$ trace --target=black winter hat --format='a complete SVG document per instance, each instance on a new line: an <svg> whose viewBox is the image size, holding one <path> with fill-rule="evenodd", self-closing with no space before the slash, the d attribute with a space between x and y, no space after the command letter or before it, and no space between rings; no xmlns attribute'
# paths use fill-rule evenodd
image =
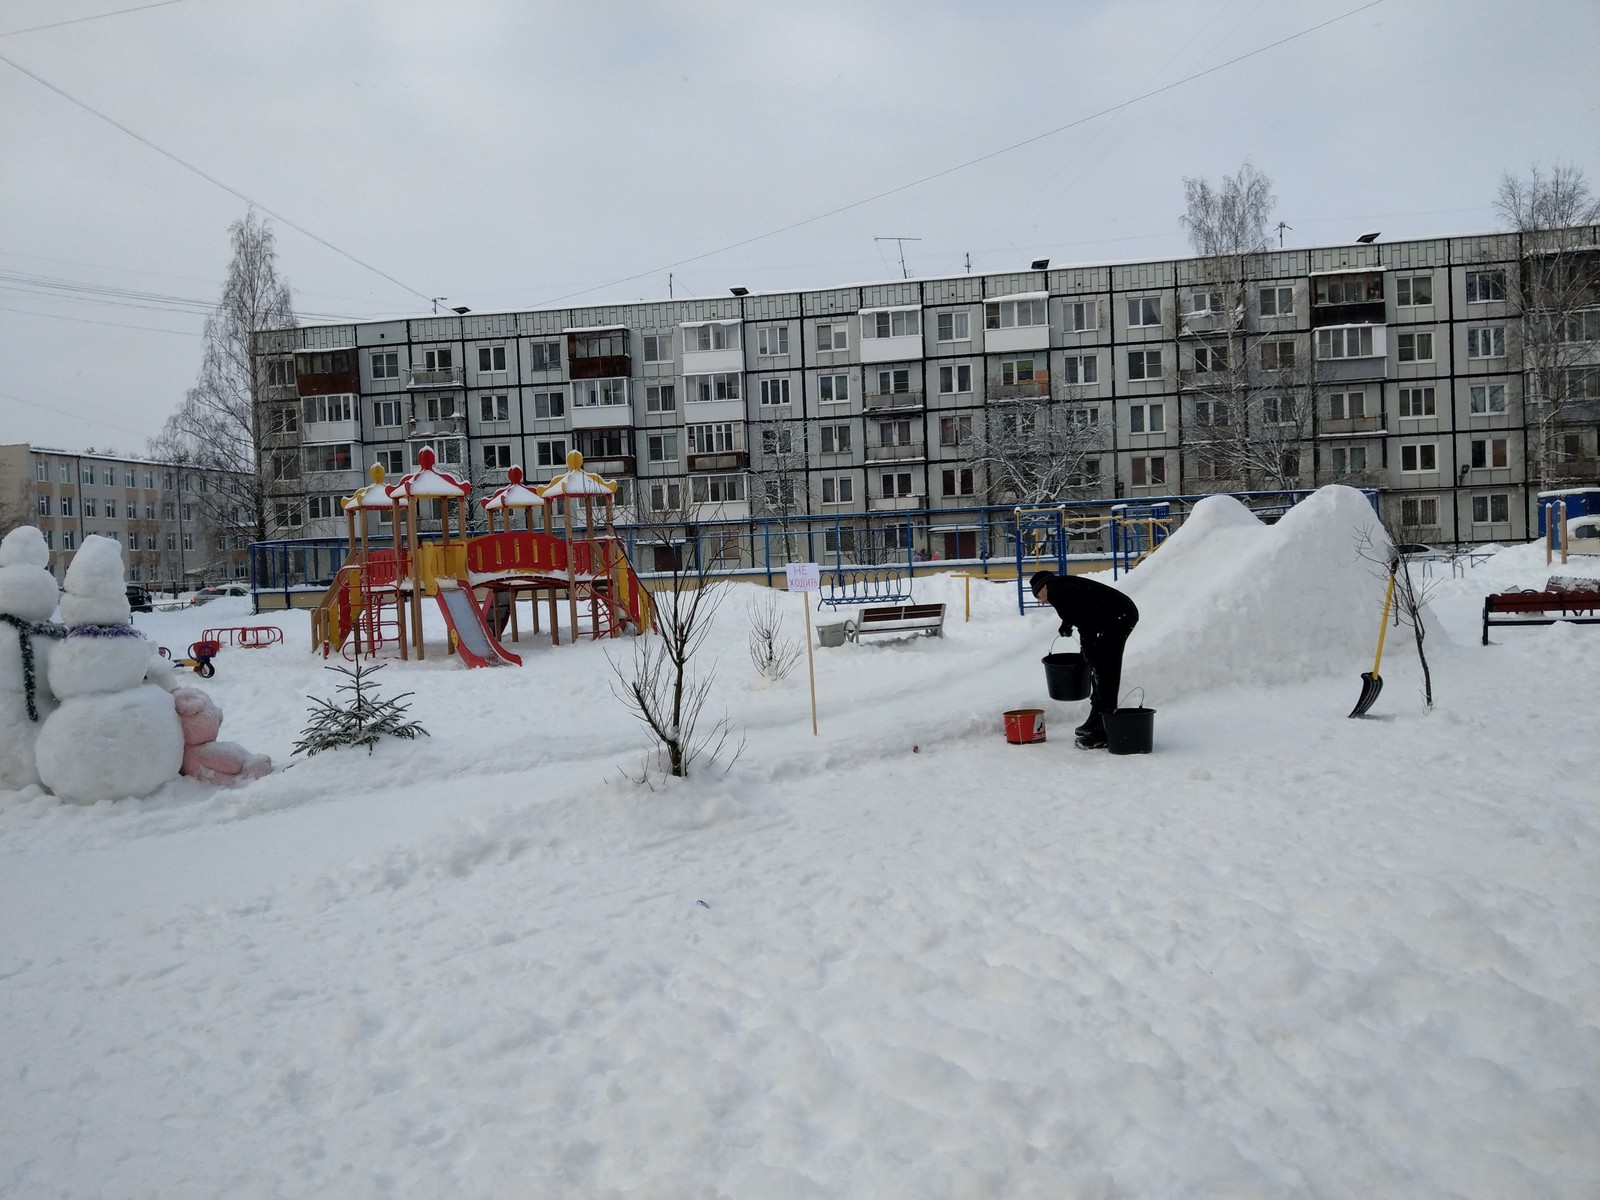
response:
<svg viewBox="0 0 1600 1200"><path fill-rule="evenodd" d="M1048 570L1041 570L1032 575L1029 582L1029 593L1036 593L1042 584L1046 583L1056 577L1056 573Z"/></svg>

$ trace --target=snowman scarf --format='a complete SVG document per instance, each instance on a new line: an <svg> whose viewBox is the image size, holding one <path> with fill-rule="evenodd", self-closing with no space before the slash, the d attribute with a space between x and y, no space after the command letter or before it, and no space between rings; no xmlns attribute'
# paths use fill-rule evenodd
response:
<svg viewBox="0 0 1600 1200"><path fill-rule="evenodd" d="M23 677L27 713L30 721L37 722L39 718L36 703L36 677L32 637L39 636L60 640L68 636L65 627L46 622L31 622L12 614L0 613L0 621L8 624L17 629Z"/></svg>

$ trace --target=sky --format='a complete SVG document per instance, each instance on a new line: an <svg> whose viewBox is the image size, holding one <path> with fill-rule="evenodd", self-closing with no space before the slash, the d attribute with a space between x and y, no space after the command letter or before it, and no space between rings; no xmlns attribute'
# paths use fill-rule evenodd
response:
<svg viewBox="0 0 1600 1200"><path fill-rule="evenodd" d="M0 440L139 453L197 376L204 317L219 298L230 255L228 227L255 206L276 231L278 268L305 323L412 316L459 304L478 311L688 297L1015 269L1046 256L1058 265L1184 256L1183 178L1221 179L1247 160L1273 180L1283 246L1336 245L1372 229L1387 239L1491 231L1500 174L1565 161L1599 178L1600 79L1592 68L1600 5L1584 0L1480 0L1020 0L1004 3L886 0L777 5L716 0L456 0L449 5L369 0L0 0Z"/></svg>
<svg viewBox="0 0 1600 1200"><path fill-rule="evenodd" d="M1116 582L1140 606L1123 673L1124 702L1154 709L1151 754L1077 750L1070 737L1088 702L1049 700L1041 657L1054 643L1054 611L1018 612L1016 585L920 576L914 599L947 605L944 634L814 646L816 734L806 661L778 681L759 676L747 652L756 584L729 584L692 666L710 689L701 729L728 713L741 752L644 785L648 737L611 690L638 643L535 637L523 611L520 667L472 670L444 654L444 625L430 606L424 661L387 658L366 683L428 736L306 756L291 753L315 698L348 681L309 651L305 611L250 614L248 597L133 616L139 633L178 652L211 627L280 625L282 644L221 651L203 687L225 714L220 736L272 759L272 774L229 792L174 778L144 797L85 804L0 785L0 1178L7 1196L49 1198L549 1197L1275 1200L1303 1196L1591 1199L1600 1193L1600 822L1594 710L1600 627L1563 624L1478 632L1482 597L1566 575L1600 578L1600 556L1550 566L1533 542L1419 570L1435 707L1426 710L1412 629L1389 629L1376 702L1365 719L1349 720L1383 622L1384 572L1354 552L1374 516L1358 492L1329 487L1267 527L1229 496L1203 499L1161 549ZM126 713L118 690L68 700L45 719L81 729L79 765L127 784L127 743L149 727L90 719L96 709ZM806 639L801 597L776 593L780 643ZM1009 745L1002 715L1037 709L1045 740ZM42 649L47 684L72 675Z"/></svg>

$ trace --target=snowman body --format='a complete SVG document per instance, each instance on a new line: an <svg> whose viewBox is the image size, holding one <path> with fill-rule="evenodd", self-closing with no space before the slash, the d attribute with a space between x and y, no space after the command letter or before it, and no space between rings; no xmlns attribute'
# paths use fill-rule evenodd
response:
<svg viewBox="0 0 1600 1200"><path fill-rule="evenodd" d="M120 546L110 539L92 535L84 540L68 570L60 612L69 632L50 657L48 683L59 705L43 723L35 749L41 782L59 797L87 802L146 796L178 776L183 757L183 730L169 693L145 679L158 660L150 644L131 625L122 574Z"/></svg>
<svg viewBox="0 0 1600 1200"><path fill-rule="evenodd" d="M0 789L18 789L40 782L36 762L36 743L44 720L57 706L48 683L48 671L56 641L45 628L59 599L59 587L47 568L50 553L41 533L33 527L18 527L0 541Z"/></svg>

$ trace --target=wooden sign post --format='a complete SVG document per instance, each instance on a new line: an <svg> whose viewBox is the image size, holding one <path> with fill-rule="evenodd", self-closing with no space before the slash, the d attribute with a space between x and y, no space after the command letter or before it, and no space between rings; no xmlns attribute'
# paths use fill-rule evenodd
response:
<svg viewBox="0 0 1600 1200"><path fill-rule="evenodd" d="M817 563L791 563L786 566L787 584L789 592L801 594L805 618L805 638L810 686L810 692L813 735L818 735L814 666L810 613L809 594L820 592L820 573Z"/></svg>

